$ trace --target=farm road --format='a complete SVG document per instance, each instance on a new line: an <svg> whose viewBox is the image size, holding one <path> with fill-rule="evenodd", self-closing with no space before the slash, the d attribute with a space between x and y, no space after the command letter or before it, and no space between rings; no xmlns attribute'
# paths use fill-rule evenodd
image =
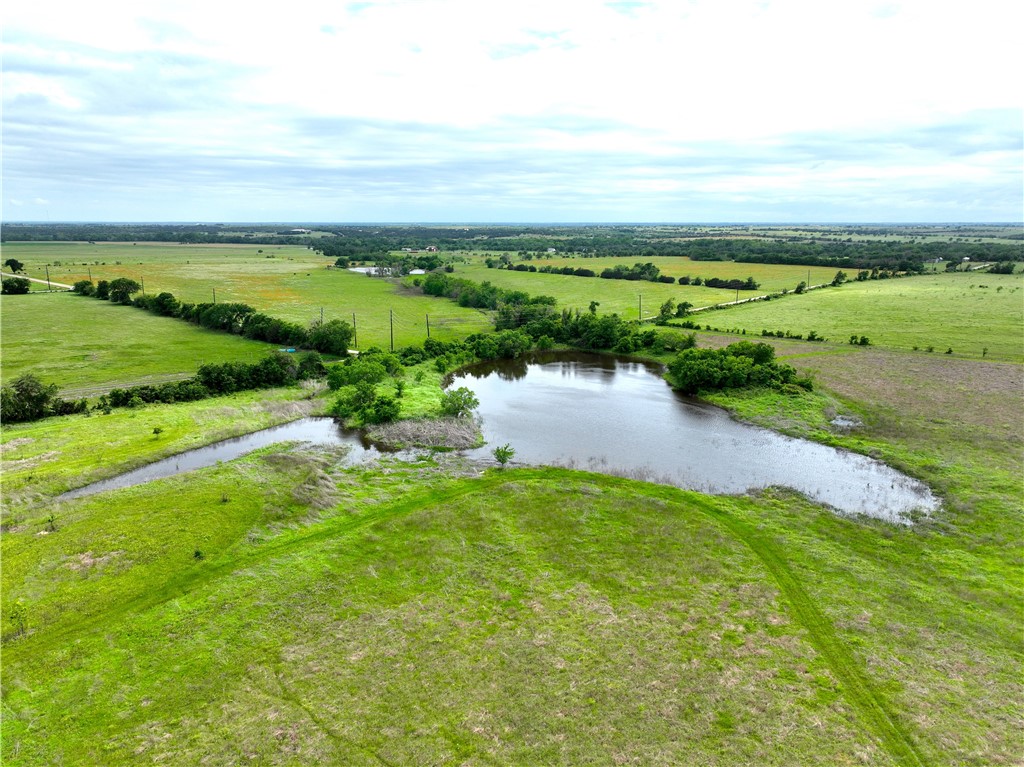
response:
<svg viewBox="0 0 1024 767"><path fill-rule="evenodd" d="M0 276L7 278L15 278L28 279L29 281L48 285L69 290L73 289L73 286L49 280L29 277L12 273L4 272L0 272Z"/></svg>

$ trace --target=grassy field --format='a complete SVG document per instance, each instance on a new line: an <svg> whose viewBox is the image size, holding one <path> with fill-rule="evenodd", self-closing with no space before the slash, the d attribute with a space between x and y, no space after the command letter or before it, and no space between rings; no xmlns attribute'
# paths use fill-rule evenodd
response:
<svg viewBox="0 0 1024 767"><path fill-rule="evenodd" d="M898 354L857 348L817 357L818 375L843 382L852 366L869 363L886 385L873 395L836 389L795 408L763 394L725 400L753 420L814 435L835 406L867 418L861 433L828 439L878 453L938 486L948 503L940 518L912 529L841 518L783 491L747 498L716 498L625 480L553 469L488 471L445 455L345 469L334 452L277 447L194 475L57 505L51 495L100 472L99 445L108 444L104 471L133 465L229 428L251 428L316 404L282 390L264 405L256 395L28 424L5 430L4 627L11 632L10 605L22 599L28 634L5 645L5 763L121 764L144 758L175 764L253 760L269 763L595 763L613 756L625 763L1011 764L1019 753L1020 734L1010 722L1020 694L1019 617L1019 451L1006 450L1020 430L999 417L1015 378L989 374L998 364L930 358L976 370L994 390L964 403L957 424L935 424L933 403L903 382Z"/></svg>
<svg viewBox="0 0 1024 767"><path fill-rule="evenodd" d="M812 330L835 341L845 342L850 335L867 336L871 344L910 351L916 346L922 354L931 346L938 355L952 347L953 355L1024 362L1024 274L996 275L973 273L952 273L891 280L848 283L837 289L824 289L765 302L757 302L699 315L694 320L714 327L744 329L750 334L760 335L762 329L788 331L805 335Z"/></svg>
<svg viewBox="0 0 1024 767"><path fill-rule="evenodd" d="M711 397L748 421L877 457L928 483L945 503L939 514L910 528L842 517L781 488L742 498L709 496L624 479L551 468L496 469L437 452L349 468L338 450L281 445L192 474L75 501L55 502L58 493L183 450L325 409L321 392L297 388L5 426L2 433L0 616L3 657L3 764L183 764L643 764L1014 765L1024 752L1022 664L1022 455L1021 276L962 274L864 283L697 315L712 325L822 332L838 344L771 339L782 359L815 376L815 393L797 397L758 391ZM200 333L186 324L75 296L5 297L2 307L5 381L11 350L51 359L53 375L68 375L54 349L67 350L67 326L95 329L97 365L127 317ZM634 291L637 284L458 267L455 276L522 279L526 291L543 282ZM294 311L308 311L304 296L346 288L346 274L324 271L269 277L268 286L296 280ZM421 416L436 408L438 375L408 380L404 413ZM47 328L33 343L11 335L14 299L25 327ZM909 351L920 328L928 328L936 353ZM699 331L700 346L725 346L735 335ZM636 299L613 289L602 312ZM850 431L831 425L838 413L861 421ZM105 375L124 375L128 365L114 355ZM872 337L868 348L844 343L852 332ZM166 355L186 343L168 336ZM354 278L393 292L388 282ZM857 319L858 330L829 331ZM196 339L191 355L211 347Z"/></svg>
<svg viewBox="0 0 1024 767"><path fill-rule="evenodd" d="M486 281L503 288L526 291L532 295L549 295L555 297L561 306L586 310L591 301L599 301L601 313L615 312L629 319L636 319L642 307L644 318L656 315L661 304L670 298L678 302L687 301L697 308L736 300L737 294L734 290L633 281L613 280L490 269L483 264L483 256L473 256L466 265L457 264L455 276L479 282ZM649 259L658 266L662 274L678 277L687 275L728 279L753 277L762 287L756 291L739 291L739 299L794 288L810 274L811 284L829 283L837 273L834 268L751 264L739 264L731 262L694 262L687 258L661 257ZM645 259L627 258L535 258L528 263L538 266L548 264L592 269L599 274L604 269L617 264L631 265Z"/></svg>
<svg viewBox="0 0 1024 767"><path fill-rule="evenodd" d="M54 383L61 387L64 396L71 398L87 396L115 387L159 382L190 376L205 362L257 361L276 346L211 331L183 322L157 316L135 309L66 293L2 297L0 301L0 326L3 352L2 379L5 384L25 373L33 374L46 384Z"/></svg>
<svg viewBox="0 0 1024 767"><path fill-rule="evenodd" d="M352 322L355 314L358 348L389 347L393 329L395 347L421 343L427 336L427 318L429 314L430 335L445 341L489 329L487 318L478 312L401 287L393 283L345 270L327 269L334 262L300 246L198 246L161 243L5 243L4 254L24 262L28 276L40 276L48 263L51 278L69 284L92 277L93 282L125 276L143 283L148 294L168 291L184 302L207 302L215 300L247 303L268 314L305 325L321 317Z"/></svg>

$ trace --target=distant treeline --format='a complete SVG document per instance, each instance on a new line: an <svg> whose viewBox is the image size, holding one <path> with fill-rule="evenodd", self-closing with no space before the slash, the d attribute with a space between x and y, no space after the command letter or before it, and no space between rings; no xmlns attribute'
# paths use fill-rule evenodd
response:
<svg viewBox="0 0 1024 767"><path fill-rule="evenodd" d="M568 226L424 226L310 225L309 231L281 229L280 225L240 225L208 224L5 224L0 234L1 241L86 241L263 244L297 244L322 252L326 257L377 261L393 251L436 249L441 252L490 251L518 255L524 259L554 254L582 257L636 257L687 256L695 260L730 260L739 262L829 266L847 269L885 269L900 272L920 272L929 261L1024 261L1024 243L966 242L962 236L953 241L839 240L822 231L807 231L803 237L754 236L730 237L731 229L723 228L711 237L699 227L619 225Z"/></svg>
<svg viewBox="0 0 1024 767"><path fill-rule="evenodd" d="M677 282L677 278L660 274L660 269L651 262L637 263L631 267L619 265L605 269L598 275L594 270L569 266L561 267L546 265L538 267L532 264L507 265L509 270L583 277L595 277L633 281L646 281L670 284ZM684 276L678 278L678 284L737 290L756 290L761 286L751 277L744 279L726 279L714 277L707 278ZM488 267L495 265L493 259L488 259Z"/></svg>
<svg viewBox="0 0 1024 767"><path fill-rule="evenodd" d="M622 353L631 353L658 343L668 349L673 342L660 339L654 329L642 330L639 323L625 320L617 314L596 314L596 301L587 312L556 309L556 300L549 296L531 296L523 291L506 290L485 282L479 284L445 274L427 275L420 285L425 294L447 297L463 306L495 310L495 331L517 330L523 332L542 349L558 343L590 350L611 350Z"/></svg>

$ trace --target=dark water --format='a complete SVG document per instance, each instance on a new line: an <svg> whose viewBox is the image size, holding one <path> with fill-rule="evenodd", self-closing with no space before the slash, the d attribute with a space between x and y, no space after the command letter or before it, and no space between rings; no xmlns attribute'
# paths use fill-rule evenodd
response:
<svg viewBox="0 0 1024 767"><path fill-rule="evenodd" d="M683 397L666 385L657 367L598 355L558 353L522 360L487 363L459 372L450 386L465 386L477 393L487 446L468 455L488 458L495 446L509 443L515 450L516 463L560 465L627 475L709 493L730 494L773 486L788 486L816 501L847 513L861 513L896 522L906 521L912 511L930 512L939 506L927 486L873 459L733 421L725 411Z"/></svg>
<svg viewBox="0 0 1024 767"><path fill-rule="evenodd" d="M381 454L356 432L342 428L331 418L305 418L192 450L152 463L130 472L64 493L56 500L67 500L110 490L125 488L231 460L272 444L293 441L320 445L349 446L346 462L356 463L376 457Z"/></svg>

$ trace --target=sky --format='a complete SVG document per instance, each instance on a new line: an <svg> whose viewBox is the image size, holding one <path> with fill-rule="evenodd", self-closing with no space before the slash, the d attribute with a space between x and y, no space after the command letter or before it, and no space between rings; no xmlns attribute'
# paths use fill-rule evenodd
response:
<svg viewBox="0 0 1024 767"><path fill-rule="evenodd" d="M263 6L222 2L39 0L7 4L2 16L2 219L8 221L394 222L1020 222L1024 216L1024 105L1019 42L1024 6L1011 0L749 2L742 0L639 2L404 0L347 3L300 0Z"/></svg>

